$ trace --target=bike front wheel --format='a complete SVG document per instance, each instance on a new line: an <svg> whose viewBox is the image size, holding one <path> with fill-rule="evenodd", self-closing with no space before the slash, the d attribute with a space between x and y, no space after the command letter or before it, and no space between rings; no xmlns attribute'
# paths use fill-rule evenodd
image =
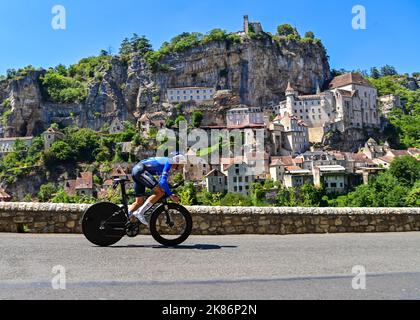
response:
<svg viewBox="0 0 420 320"><path fill-rule="evenodd" d="M172 204L166 204L159 207L152 213L150 220L150 230L151 234L156 241L164 246L173 247L181 244L186 241L191 234L192 230L192 218L190 212L184 207L180 205L171 203Z"/></svg>

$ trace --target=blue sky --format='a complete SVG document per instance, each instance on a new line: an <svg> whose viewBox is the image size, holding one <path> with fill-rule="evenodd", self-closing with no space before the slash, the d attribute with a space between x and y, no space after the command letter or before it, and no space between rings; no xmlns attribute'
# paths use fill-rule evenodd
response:
<svg viewBox="0 0 420 320"><path fill-rule="evenodd" d="M419 39L420 23L420 1L416 0L393 1L389 0L326 0L322 1L308 0L293 1L289 0L163 0L114 0L0 0L0 74L4 74L8 68L18 68L31 64L36 67L49 67L62 63L68 65L76 62L84 57L95 55L102 49L112 47L116 53L122 40L135 32L148 37L156 48L160 48L161 43L184 31L198 31L204 33L217 27L230 31L242 30L242 16L247 13L252 21L260 21L266 31L275 32L277 24L289 23L297 27L301 34L310 29L324 42L329 55L332 68L359 69L370 69L371 66L394 65L399 72L420 72L420 43ZM51 10L54 5L62 5L66 8L67 18L67 30L53 30L51 23L53 16ZM353 30L351 23L353 18L352 7L359 4L365 6L367 13L367 30Z"/></svg>

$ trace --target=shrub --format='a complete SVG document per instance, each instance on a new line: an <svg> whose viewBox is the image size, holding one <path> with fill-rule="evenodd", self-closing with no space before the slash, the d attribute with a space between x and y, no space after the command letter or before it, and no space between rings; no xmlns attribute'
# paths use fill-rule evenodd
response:
<svg viewBox="0 0 420 320"><path fill-rule="evenodd" d="M45 75L41 77L41 82L43 87L44 93L51 101L59 103L68 103L81 102L85 100L87 96L87 86L83 83L72 78L61 75L50 69Z"/></svg>

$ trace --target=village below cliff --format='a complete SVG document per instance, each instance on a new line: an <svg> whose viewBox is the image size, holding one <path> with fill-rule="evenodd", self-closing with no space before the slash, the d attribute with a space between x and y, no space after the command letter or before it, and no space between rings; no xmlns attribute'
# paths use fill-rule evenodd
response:
<svg viewBox="0 0 420 320"><path fill-rule="evenodd" d="M198 33L184 33L163 44L156 52L146 37L136 35L123 41L118 56L103 50L98 56L83 59L77 64L37 70L30 66L19 70L10 70L0 81L0 201L34 201L68 203L93 203L99 200L120 202L119 193L112 189L112 178L129 175L137 161L154 156L168 139L161 139L159 132L166 129L176 132L185 124L188 132L199 130L209 136L207 147L197 147L195 141L190 141L185 151L191 162L174 180L186 182L180 193L184 205L297 206L420 206L420 73L400 74L392 66L374 67L368 72L359 70L331 70L327 53L322 41L309 31L302 37L295 28L287 24L280 25L275 34L264 31L261 22L251 22L245 15L243 31L230 33L216 28L205 35ZM238 144L229 140L232 133L242 132L239 157L234 151ZM218 163L209 162L209 158L227 145L229 153L222 155ZM214 130L227 135L227 140L215 143L210 138ZM262 168L255 174L248 174L258 160Z"/></svg>

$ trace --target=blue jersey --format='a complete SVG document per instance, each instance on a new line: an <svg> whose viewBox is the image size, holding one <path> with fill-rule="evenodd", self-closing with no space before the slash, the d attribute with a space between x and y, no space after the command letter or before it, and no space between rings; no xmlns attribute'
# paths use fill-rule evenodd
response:
<svg viewBox="0 0 420 320"><path fill-rule="evenodd" d="M157 176L160 176L159 184L169 196L173 195L169 187L168 181L169 173L172 167L172 165L169 158L165 158L163 157L159 158L150 158L139 162L144 165L145 169L150 173Z"/></svg>

